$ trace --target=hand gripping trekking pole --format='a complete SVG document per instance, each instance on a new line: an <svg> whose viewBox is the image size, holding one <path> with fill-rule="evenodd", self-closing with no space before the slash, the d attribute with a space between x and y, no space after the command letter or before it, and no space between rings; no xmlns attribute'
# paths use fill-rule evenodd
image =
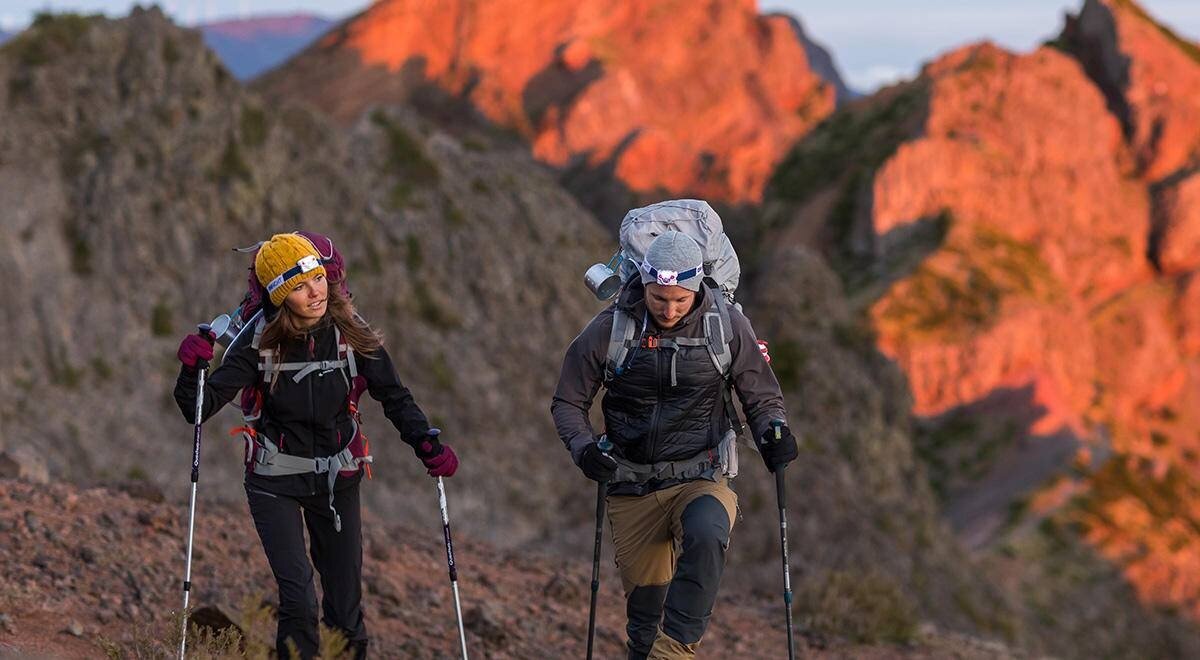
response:
<svg viewBox="0 0 1200 660"><path fill-rule="evenodd" d="M439 499L439 504L443 528L449 575L452 587L460 640L462 659L467 660L467 651L457 578L457 573L453 550L448 514L448 510L443 478L437 477L437 487Z"/></svg>
<svg viewBox="0 0 1200 660"><path fill-rule="evenodd" d="M795 660L795 651L792 612L791 606L793 598L790 581L790 572L788 551L785 484L784 464L775 468L775 476L780 525L781 548L784 582L784 598L789 660ZM774 420L770 423L774 431L774 441L779 443L782 439L783 420Z"/></svg>
<svg viewBox="0 0 1200 660"><path fill-rule="evenodd" d="M204 391L208 366L207 361L201 360L196 363L198 374L195 405L193 449L191 476L191 488L185 572L183 586L182 631L179 658L183 660L185 656L188 618L188 607L191 583L190 578L191 574L195 509L199 471ZM201 323L198 327L198 334L211 342L210 325Z"/></svg>
<svg viewBox="0 0 1200 660"><path fill-rule="evenodd" d="M587 645L587 659L592 660L597 601L599 585L599 575L603 530L602 526L606 507L606 493L607 481L597 483L597 492L596 516L594 550L590 599ZM606 436L602 436L596 446L606 457L613 446Z"/></svg>

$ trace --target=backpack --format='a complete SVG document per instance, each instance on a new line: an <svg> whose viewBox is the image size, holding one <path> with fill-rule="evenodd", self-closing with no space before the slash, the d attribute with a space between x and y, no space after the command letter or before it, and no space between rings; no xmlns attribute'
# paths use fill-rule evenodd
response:
<svg viewBox="0 0 1200 660"><path fill-rule="evenodd" d="M614 258L619 265L621 281L627 285L631 277L640 277L640 266L650 245L656 237L667 231L678 231L698 242L703 255L704 276L702 284L707 290L710 305L703 318L704 338L676 338L670 341L676 346L705 346L725 384L723 394L725 411L731 427L720 445L720 460L728 477L737 475L735 441L744 428L732 401L731 344L733 333L729 312L729 306L741 307L733 300L740 278L740 263L717 212L704 200L682 199L665 201L630 210L623 218L619 231L620 250ZM631 351L643 346L643 338L636 336L643 320L633 318L618 307L614 311L613 323L605 365L605 384L622 375ZM657 348L658 342L644 347Z"/></svg>
<svg viewBox="0 0 1200 660"><path fill-rule="evenodd" d="M353 349L335 326L335 339L338 349L337 360L302 362L276 362L274 350L259 350L260 340L266 325L278 310L271 303L266 290L256 278L253 257L249 269L248 286L241 303L231 316L238 329L237 336L252 331L250 346L259 353L258 369L260 377L256 383L243 389L240 400L244 425L231 430L230 435L241 435L245 443L244 462L248 473L272 476L309 473L328 474L330 494L330 507L334 514L335 528L340 531L340 518L333 506L333 489L338 475L350 477L364 469L370 479L373 459L369 452L369 442L362 429L358 403L367 386L366 378L358 373ZM353 429L341 451L334 456L312 459L284 454L266 434L258 433L257 424L261 418L265 399L276 379L287 373L296 383L313 373L324 373L337 369L348 385L347 408ZM308 239L320 256L330 286L337 286L347 298L351 297L346 281L344 259L328 236L301 231L296 233ZM234 249L238 252L256 255L263 242L247 247Z"/></svg>
<svg viewBox="0 0 1200 660"><path fill-rule="evenodd" d="M684 199L666 201L631 210L625 216L619 229L620 249L617 255L622 283L628 283L630 278L640 276L640 266L650 245L656 237L667 231L679 231L696 241L701 248L705 275L702 285L709 290L710 308L704 315L705 343L718 371L726 380L730 379L732 326L729 317L728 305L739 307L733 300L740 278L740 264L734 248L724 232L720 217L708 203L701 200ZM606 381L622 373L630 349L637 343L634 339L639 321L618 310L615 314L606 363ZM678 340L687 344L694 340Z"/></svg>

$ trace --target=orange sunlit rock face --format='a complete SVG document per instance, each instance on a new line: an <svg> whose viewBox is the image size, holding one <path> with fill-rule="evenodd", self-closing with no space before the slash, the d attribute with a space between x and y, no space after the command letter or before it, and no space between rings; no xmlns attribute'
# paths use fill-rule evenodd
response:
<svg viewBox="0 0 1200 660"><path fill-rule="evenodd" d="M773 167L796 139L834 109L834 89L811 71L802 46L787 18L759 16L754 2L696 2L624 0L617 2L567 2L383 0L355 18L288 67L296 77L320 66L320 59L353 53L367 71L383 69L396 75L414 66L423 67L423 76L454 94L465 94L490 120L519 130L532 143L536 157L558 166L584 159L591 166L613 165L618 178L635 191L686 192L727 201L756 201ZM351 73L304 86L309 99L344 120L353 121L378 97L353 79L367 74Z"/></svg>
<svg viewBox="0 0 1200 660"><path fill-rule="evenodd" d="M1071 510L1098 551L1121 567L1143 601L1179 607L1200 619L1200 481L1194 477L1200 460L1200 294L1200 177L1196 170L1200 141L1200 49L1180 43L1128 1L1090 0L1059 42L1068 52L1049 47L1017 56L986 44L952 51L925 68L929 111L922 130L895 150L870 181L870 221L885 259L907 227L936 217L946 225L943 242L875 303L871 311L882 349L901 364L910 379L917 414L934 416L985 400L996 392L1027 385L1041 416L1022 431L1029 443L1065 430L1088 443L1089 478L1058 487L1080 504ZM1050 491L1032 500L1042 506L1070 498ZM1116 85L1102 65L1123 67L1124 83Z"/></svg>
<svg viewBox="0 0 1200 660"><path fill-rule="evenodd" d="M1082 433L1081 420L1092 398L1095 351L1088 329L1089 306L1153 275L1144 257L1150 222L1146 191L1121 170L1125 156L1119 125L1106 109L1103 98L1071 58L1048 47L1021 57L984 43L954 52L931 64L924 73L932 82L925 135L902 145L878 171L874 178L872 220L876 234L884 236L920 219L946 213L949 225L943 247L927 258L914 275L898 283L873 308L882 348L907 368L918 414L934 415L986 396L992 389L1032 383L1047 416L1046 425L1063 425Z"/></svg>

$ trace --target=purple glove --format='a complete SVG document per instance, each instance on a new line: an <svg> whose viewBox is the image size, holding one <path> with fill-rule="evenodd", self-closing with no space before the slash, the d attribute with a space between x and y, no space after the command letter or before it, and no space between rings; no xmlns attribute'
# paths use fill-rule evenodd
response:
<svg viewBox="0 0 1200 660"><path fill-rule="evenodd" d="M216 337L210 333L212 339L208 339L197 334L190 334L183 339L178 350L178 358L182 364L191 369L196 369L199 362L210 362L213 357L213 341Z"/></svg>
<svg viewBox="0 0 1200 660"><path fill-rule="evenodd" d="M450 477L456 472L458 465L458 458L450 446L440 444L438 437L440 433L440 429L430 429L428 436L419 445L414 448L418 456L426 468L429 475L435 477Z"/></svg>
<svg viewBox="0 0 1200 660"><path fill-rule="evenodd" d="M421 460L427 469L427 473L433 477L451 477L456 472L459 462L456 455L450 446L446 445L441 445L441 452L435 456Z"/></svg>

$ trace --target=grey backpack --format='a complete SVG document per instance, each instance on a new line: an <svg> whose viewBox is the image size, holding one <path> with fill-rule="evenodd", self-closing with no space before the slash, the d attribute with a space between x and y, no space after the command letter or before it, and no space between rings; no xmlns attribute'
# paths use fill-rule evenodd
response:
<svg viewBox="0 0 1200 660"><path fill-rule="evenodd" d="M723 230L723 224L717 212L704 200L681 199L665 201L630 210L623 219L619 230L620 250L620 277L623 282L638 272L639 267L651 242L662 233L672 230L684 233L699 244L703 253L706 279L723 293L731 304L740 279L740 265L736 252Z"/></svg>

